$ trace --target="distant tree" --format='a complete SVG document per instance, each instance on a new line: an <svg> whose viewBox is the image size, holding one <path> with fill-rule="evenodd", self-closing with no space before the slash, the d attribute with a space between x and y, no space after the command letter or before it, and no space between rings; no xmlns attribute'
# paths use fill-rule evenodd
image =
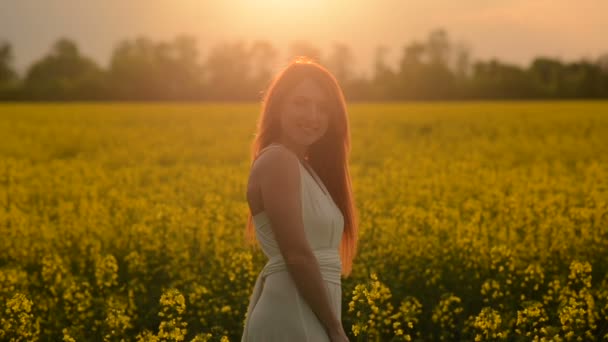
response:
<svg viewBox="0 0 608 342"><path fill-rule="evenodd" d="M407 65L419 65L423 64L423 58L426 52L427 47L423 44L419 42L415 41L405 47L403 52L403 56L401 60L401 68Z"/></svg>
<svg viewBox="0 0 608 342"><path fill-rule="evenodd" d="M199 97L203 86L202 73L202 67L197 63L198 53L195 39L189 35L177 36L172 42L155 42L143 36L138 37L133 40L122 40L114 50L110 62L109 75L115 96L119 99L131 99L135 100L156 99L174 100L179 99L193 99Z"/></svg>
<svg viewBox="0 0 608 342"><path fill-rule="evenodd" d="M454 54L453 61L453 66L452 68L456 76L460 78L466 78L470 76L471 71L471 49L467 43L460 42L453 45L452 52Z"/></svg>
<svg viewBox="0 0 608 342"><path fill-rule="evenodd" d="M5 99L15 99L16 96L19 89L18 80L19 82L17 73L13 70L12 66L13 58L12 47L10 43L6 42L2 42L0 45L0 100Z"/></svg>
<svg viewBox="0 0 608 342"><path fill-rule="evenodd" d="M552 98L596 98L607 95L608 91L608 85L602 71L601 66L588 60L582 60L569 63L563 63L559 60L543 57L538 57L532 63L529 70L530 76L530 83L534 85L538 96Z"/></svg>
<svg viewBox="0 0 608 342"><path fill-rule="evenodd" d="M450 41L449 41L447 32L443 29L436 29L431 31L427 39L426 46L426 51L428 58L428 64L436 64L447 67L449 59L450 59L451 45Z"/></svg>
<svg viewBox="0 0 608 342"><path fill-rule="evenodd" d="M386 61L386 57L389 51L388 47L384 45L376 46L374 58L374 72L370 81L370 87L369 100L381 100L394 99L396 90L395 86L396 80L396 75L393 69L388 64Z"/></svg>
<svg viewBox="0 0 608 342"><path fill-rule="evenodd" d="M12 69L13 59L13 50L11 44L8 42L2 42L0 45L0 100L13 100L18 97L19 89L19 80L16 72Z"/></svg>
<svg viewBox="0 0 608 342"><path fill-rule="evenodd" d="M5 85L14 81L17 79L17 74L11 66L14 57L11 44L7 42L2 42L0 45L0 86Z"/></svg>
<svg viewBox="0 0 608 342"><path fill-rule="evenodd" d="M399 68L397 77L398 81L398 92L391 97L394 99L411 99L420 97L422 93L426 92L424 75L426 67L424 60L427 52L427 46L417 41L414 41L403 48L403 54L399 64Z"/></svg>
<svg viewBox="0 0 608 342"><path fill-rule="evenodd" d="M600 55L597 60L597 64L604 73L608 74L608 53L603 53L605 54Z"/></svg>
<svg viewBox="0 0 608 342"><path fill-rule="evenodd" d="M605 54L600 55L597 61L597 64L599 68L602 72L601 78L602 88L602 97L608 97L608 53L603 53Z"/></svg>
<svg viewBox="0 0 608 342"><path fill-rule="evenodd" d="M568 98L608 98L608 52L593 61L583 60L568 63L552 58L537 56L527 68L509 64L494 59L487 61L473 61L468 43L452 42L446 30L440 28L430 31L425 39L412 41L401 47L396 66L389 66L386 58L390 48L383 46L376 47L372 75L356 75L353 68L355 57L348 45L335 41L325 58L321 58L321 50L310 42L303 40L292 41L288 46L286 59L278 59L279 53L271 43L265 40L224 42L212 47L204 61L200 62L196 39L188 35L180 35L169 41L154 41L142 36L119 42L114 49L107 72L90 59L82 55L74 42L66 38L59 39L53 44L49 53L33 63L21 80L12 67L13 57L11 44L0 42L0 100L74 100L103 99L140 100L209 100L213 101L260 100L273 75L296 56L307 56L326 66L338 79L348 100L410 100L483 99Z"/></svg>
<svg viewBox="0 0 608 342"><path fill-rule="evenodd" d="M324 64L326 65L329 70L333 73L340 84L346 86L353 76L353 70L354 56L349 46L343 43L338 42L334 42L331 51Z"/></svg>
<svg viewBox="0 0 608 342"><path fill-rule="evenodd" d="M556 97L560 86L563 71L563 67L560 61L555 59L544 57L537 57L532 62L529 69L530 79L539 96L544 97Z"/></svg>
<svg viewBox="0 0 608 342"><path fill-rule="evenodd" d="M374 76L376 77L392 73L392 71L386 61L386 56L389 52L389 48L384 45L379 45L381 46L376 47L374 57Z"/></svg>
<svg viewBox="0 0 608 342"><path fill-rule="evenodd" d="M251 45L248 52L249 56L251 72L251 82L254 92L258 95L257 99L261 99L263 92L266 88L277 68L278 51L269 41L263 40L256 40Z"/></svg>
<svg viewBox="0 0 608 342"><path fill-rule="evenodd" d="M104 72L92 59L81 55L76 45L72 40L65 38L60 38L54 44L50 53L40 60L33 63L27 71L24 81L24 89L28 98L36 100L83 100L104 98L106 94L103 82Z"/></svg>
<svg viewBox="0 0 608 342"><path fill-rule="evenodd" d="M203 68L200 64L196 38L189 35L177 35L170 46L171 52L163 69L166 73L166 79L173 79L173 98L190 100L200 97L204 87L203 80Z"/></svg>
<svg viewBox="0 0 608 342"><path fill-rule="evenodd" d="M443 29L432 30L427 38L426 49L428 64L424 69L423 77L425 85L420 94L423 99L447 99L453 97L455 90L455 78L454 74L450 69L450 63L453 53L453 45L449 39L447 32Z"/></svg>
<svg viewBox="0 0 608 342"><path fill-rule="evenodd" d="M399 68L397 78L397 87L398 91L394 96L395 99L445 99L455 97L456 80L454 73L450 69L452 57L452 43L450 42L446 31L442 29L437 29L430 32L425 42L414 41L407 45L403 49L403 54L399 63Z"/></svg>
<svg viewBox="0 0 608 342"><path fill-rule="evenodd" d="M532 96L532 86L529 81L526 71L515 65L506 64L502 63L495 59L485 62L480 60L474 64L470 91L471 97L480 98L523 98Z"/></svg>
<svg viewBox="0 0 608 342"><path fill-rule="evenodd" d="M564 65L561 74L560 83L558 84L557 97L564 98L597 98L607 93L608 88L606 86L602 71L600 67L590 61L582 60Z"/></svg>
<svg viewBox="0 0 608 342"><path fill-rule="evenodd" d="M347 101L353 101L351 100L362 101L368 101L373 99L372 94L373 92L372 85L366 75L358 74L353 76L347 84L343 88L344 94ZM380 94L384 97L387 97L383 94Z"/></svg>
<svg viewBox="0 0 608 342"><path fill-rule="evenodd" d="M399 91L396 96L396 99L431 99L448 97L453 80L453 76L447 66L447 58L438 53L439 49L433 52L430 46L415 41L403 48L403 55L399 63L398 80L398 87Z"/></svg>
<svg viewBox="0 0 608 342"><path fill-rule="evenodd" d="M467 98L471 96L469 87L471 83L472 66L471 57L471 50L467 43L459 42L452 45L452 55L449 69L452 70L454 77L454 83L452 91L455 98Z"/></svg>
<svg viewBox="0 0 608 342"><path fill-rule="evenodd" d="M252 100L255 93L252 86L252 73L250 55L250 50L247 46L244 41L240 40L232 43L223 43L216 46L212 49L205 63L206 77L206 82L209 86L209 91L208 95L211 99L220 100Z"/></svg>
<svg viewBox="0 0 608 342"><path fill-rule="evenodd" d="M112 54L109 67L109 75L114 93L117 98L123 100L141 100L155 98L164 98L165 90L165 84L160 72L160 68L157 53L162 47L157 50L155 44L148 38L141 36L131 40L123 40L118 43Z"/></svg>

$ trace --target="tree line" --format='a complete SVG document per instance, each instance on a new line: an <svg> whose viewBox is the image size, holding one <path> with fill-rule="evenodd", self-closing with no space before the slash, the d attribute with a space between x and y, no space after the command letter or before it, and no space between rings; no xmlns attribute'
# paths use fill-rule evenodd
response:
<svg viewBox="0 0 608 342"><path fill-rule="evenodd" d="M11 67L14 59L11 43L0 43L0 100L9 101L165 100L240 101L258 100L273 74L281 64L278 50L266 40L225 42L212 47L205 59L201 61L195 37L188 35L180 35L169 41L155 41L143 36L121 41L114 48L107 68L103 68L90 58L82 54L74 41L64 37L57 40L46 55L31 64L22 77ZM288 48L288 59L300 54L312 57L332 71L342 86L348 100L365 101L492 99L608 98L608 52L593 61L584 59L566 63L556 58L536 57L526 68L496 60L473 60L469 48L461 43L454 43L444 29L435 29L423 40L403 45L397 66L390 66L386 61L388 47L380 46L376 49L373 71L369 77L357 75L354 71L354 55L349 45L335 42L328 54L322 55L319 48L307 41L293 41Z"/></svg>

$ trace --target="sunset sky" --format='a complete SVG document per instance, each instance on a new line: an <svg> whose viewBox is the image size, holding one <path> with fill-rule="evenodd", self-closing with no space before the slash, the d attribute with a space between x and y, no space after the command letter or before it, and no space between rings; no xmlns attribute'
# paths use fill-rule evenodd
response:
<svg viewBox="0 0 608 342"><path fill-rule="evenodd" d="M525 65L535 56L557 57L567 61L583 58L595 59L602 53L608 52L608 0L470 0L456 1L422 0L349 0L313 0L303 1L257 0L208 1L200 0L86 0L0 0L0 40L11 41L16 59L14 65L20 73L34 60L46 54L55 40L62 35L75 40L83 54L91 57L103 66L107 66L113 46L122 39L144 35L150 38L168 40L181 33L193 34L198 40L202 58L212 46L223 41L267 39L285 54L289 42L295 40L308 40L327 53L332 42L346 43L352 48L358 72L368 72L372 66L374 51L379 44L389 47L388 61L393 63L400 57L403 46L413 40L424 40L431 30L440 27L446 29L452 41L467 43L475 60L496 57L506 62Z"/></svg>

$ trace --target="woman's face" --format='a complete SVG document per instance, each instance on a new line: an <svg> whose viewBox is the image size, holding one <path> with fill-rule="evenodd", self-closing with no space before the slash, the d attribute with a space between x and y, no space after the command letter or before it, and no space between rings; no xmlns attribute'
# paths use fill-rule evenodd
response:
<svg viewBox="0 0 608 342"><path fill-rule="evenodd" d="M281 126L283 134L291 141L299 145L309 146L319 139L326 133L329 122L329 105L327 96L321 87L311 79L308 78L303 80L293 88L291 92L287 95L281 109Z"/></svg>

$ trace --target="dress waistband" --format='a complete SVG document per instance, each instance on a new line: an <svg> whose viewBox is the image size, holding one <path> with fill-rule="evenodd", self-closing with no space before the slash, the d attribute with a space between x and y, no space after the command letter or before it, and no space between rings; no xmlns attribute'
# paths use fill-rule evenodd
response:
<svg viewBox="0 0 608 342"><path fill-rule="evenodd" d="M255 283L248 307L244 329L241 341L246 341L247 330L249 319L254 308L261 294L266 277L276 272L287 271L287 267L281 254L280 253L271 257L270 258L258 276ZM319 264L322 277L325 281L340 285L341 283L341 272L342 266L338 248L323 248L312 250Z"/></svg>
<svg viewBox="0 0 608 342"><path fill-rule="evenodd" d="M322 277L326 281L337 284L341 284L341 267L342 269L341 261L338 250L334 248L326 248L324 249L316 249L312 251L318 261ZM270 258L262 270L260 276L264 277L264 278L271 274L282 271L287 271L287 267L281 254L277 254Z"/></svg>

